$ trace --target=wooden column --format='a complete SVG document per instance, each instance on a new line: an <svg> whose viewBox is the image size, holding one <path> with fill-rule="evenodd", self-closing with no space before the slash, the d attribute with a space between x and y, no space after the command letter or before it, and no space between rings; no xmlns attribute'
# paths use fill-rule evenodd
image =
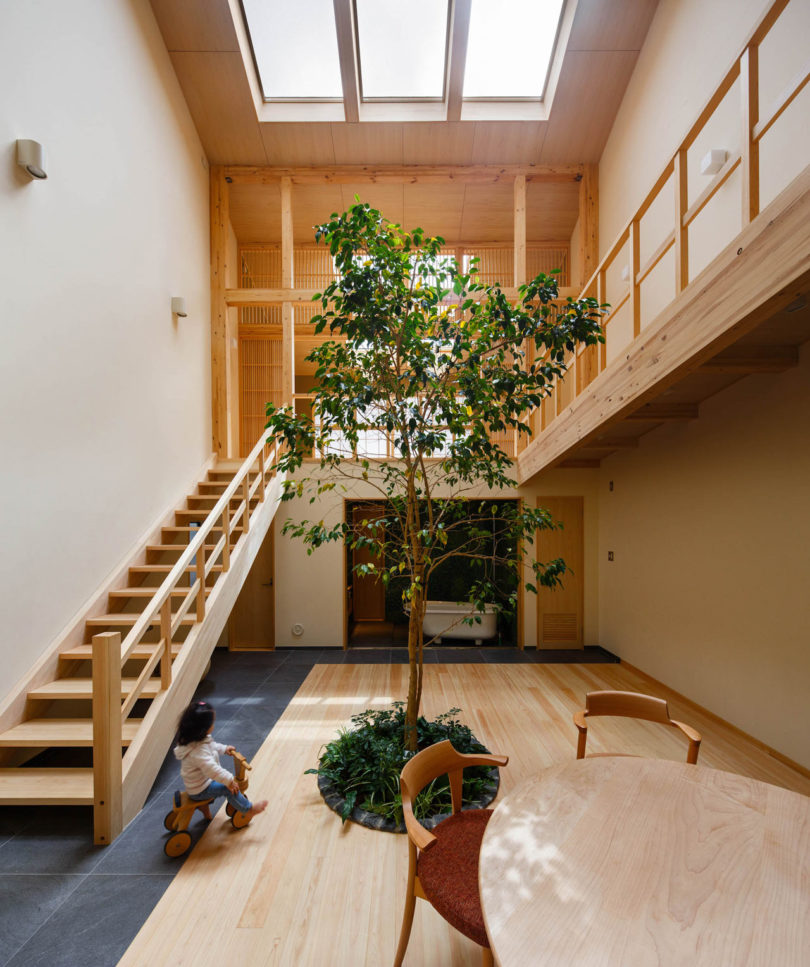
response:
<svg viewBox="0 0 810 967"><path fill-rule="evenodd" d="M228 210L228 189L223 166L212 166L210 172L210 254L211 276L211 367L212 389L212 450L223 457L228 455L228 401L229 393L228 310L225 294L227 286L227 250L229 217Z"/></svg>
<svg viewBox="0 0 810 967"><path fill-rule="evenodd" d="M630 301L634 338L640 334L641 325L640 304L640 286L638 282L638 277L640 269L640 248L639 223L638 219L633 219L630 226L629 237L630 296Z"/></svg>
<svg viewBox="0 0 810 967"><path fill-rule="evenodd" d="M514 286L517 287L527 282L526 273L526 175L517 175L514 181Z"/></svg>
<svg viewBox="0 0 810 967"><path fill-rule="evenodd" d="M584 166L579 193L579 245L580 287L584 287L595 271L599 262L598 249L598 165L590 164Z"/></svg>
<svg viewBox="0 0 810 967"><path fill-rule="evenodd" d="M753 139L753 131L759 120L758 63L758 46L751 44L743 52L740 62L740 86L742 101L741 161L742 181L742 226L745 227L759 212L759 142Z"/></svg>
<svg viewBox="0 0 810 967"><path fill-rule="evenodd" d="M294 246L292 212L292 186L290 177L282 177L281 182L281 288L292 289L294 280ZM282 400L284 405L293 405L295 388L294 382L295 360L293 304L285 301L282 305Z"/></svg>
<svg viewBox="0 0 810 967"><path fill-rule="evenodd" d="M121 640L120 633L106 632L94 636L92 640L92 676L93 690L92 711L93 733L94 821L94 841L96 845L109 845L123 829L122 794Z"/></svg>
<svg viewBox="0 0 810 967"><path fill-rule="evenodd" d="M675 215L674 242L676 283L676 293L680 293L688 285L689 279L688 254L688 227L684 226L684 217L688 208L687 153L686 148L680 148L674 159Z"/></svg>

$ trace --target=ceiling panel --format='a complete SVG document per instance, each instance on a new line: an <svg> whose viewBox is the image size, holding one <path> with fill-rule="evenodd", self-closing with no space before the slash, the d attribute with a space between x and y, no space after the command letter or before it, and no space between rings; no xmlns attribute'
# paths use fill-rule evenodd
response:
<svg viewBox="0 0 810 967"><path fill-rule="evenodd" d="M403 124L403 164L437 165L450 164L463 165L472 164L474 135L474 126L468 123L456 122L426 122Z"/></svg>
<svg viewBox="0 0 810 967"><path fill-rule="evenodd" d="M239 46L228 3L221 0L149 0L164 39L168 51L239 51Z"/></svg>
<svg viewBox="0 0 810 967"><path fill-rule="evenodd" d="M209 162L213 164L225 164L266 165L267 159L240 53L207 52L172 52L170 56Z"/></svg>
<svg viewBox="0 0 810 967"><path fill-rule="evenodd" d="M474 122L475 132L471 164L522 164L539 162L546 129L546 122L519 122Z"/></svg>
<svg viewBox="0 0 810 967"><path fill-rule="evenodd" d="M335 165L335 157L331 123L261 123L260 129L269 165L290 166Z"/></svg>
<svg viewBox="0 0 810 967"><path fill-rule="evenodd" d="M578 0L575 16L566 50L639 50L642 44L658 4L658 0L635 0L631 3L617 4L617 0Z"/></svg>
<svg viewBox="0 0 810 967"><path fill-rule="evenodd" d="M332 123L332 132L334 148L334 164L339 165L357 164L362 165L403 164L403 138L402 123Z"/></svg>
<svg viewBox="0 0 810 967"><path fill-rule="evenodd" d="M280 188L278 184L262 185L243 185L233 184L229 190L229 202L230 220L239 243L254 242L278 242L280 238Z"/></svg>
<svg viewBox="0 0 810 967"><path fill-rule="evenodd" d="M465 189L464 184L425 185L416 183L405 185L404 198L405 209L404 224L409 229L422 226L429 235L439 235L450 241L458 240L461 236L461 220Z"/></svg>
<svg viewBox="0 0 810 967"><path fill-rule="evenodd" d="M596 51L582 52L568 50L565 56L553 103L540 159L543 164L568 163L575 159L582 163L597 163L600 157L631 75L638 57L638 51Z"/></svg>

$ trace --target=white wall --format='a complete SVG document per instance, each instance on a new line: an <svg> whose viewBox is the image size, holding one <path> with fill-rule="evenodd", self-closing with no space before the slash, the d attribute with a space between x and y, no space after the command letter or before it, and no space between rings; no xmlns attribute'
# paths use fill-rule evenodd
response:
<svg viewBox="0 0 810 967"><path fill-rule="evenodd" d="M698 421L662 428L642 438L639 449L608 458L601 469L599 512L601 557L599 602L602 645L803 765L810 767L810 494L810 346L806 344L800 367L778 376L751 376L701 404ZM614 563L604 562L608 549L615 552Z"/></svg>
<svg viewBox="0 0 810 967"><path fill-rule="evenodd" d="M328 493L310 504L308 498L283 504L275 519L275 622L277 646L329 647L342 646L344 638L345 551L339 542L323 546L309 554L302 540L281 535L284 520L323 520L328 527L343 518L343 500L380 496L375 491L355 489L350 493ZM598 621L598 473L587 470L549 471L534 480L530 486L517 488L504 496L522 498L532 507L536 506L536 498L544 496L584 496L585 590L584 638L586 645L599 644ZM524 594L523 609L524 645L535 648L537 639L537 598L531 594ZM291 633L294 624L303 624L304 633L297 637ZM491 496L490 492L481 489L476 495Z"/></svg>
<svg viewBox="0 0 810 967"><path fill-rule="evenodd" d="M2 697L58 635L143 532L181 493L210 453L210 321L208 263L208 174L204 156L147 0L30 0L4 5L0 35L0 413L1 485L4 541L0 582ZM46 146L48 181L32 183L14 164L15 139L32 137ZM171 295L186 296L189 318L174 320L169 309Z"/></svg>

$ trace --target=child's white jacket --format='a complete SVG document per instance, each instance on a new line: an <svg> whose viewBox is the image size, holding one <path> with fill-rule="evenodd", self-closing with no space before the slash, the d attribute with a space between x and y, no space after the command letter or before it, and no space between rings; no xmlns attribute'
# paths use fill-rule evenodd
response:
<svg viewBox="0 0 810 967"><path fill-rule="evenodd" d="M174 754L181 763L181 776L187 792L192 795L200 794L213 781L217 781L227 786L233 782L234 776L220 765L219 755L225 753L227 746L217 742L209 735L204 740L174 747Z"/></svg>

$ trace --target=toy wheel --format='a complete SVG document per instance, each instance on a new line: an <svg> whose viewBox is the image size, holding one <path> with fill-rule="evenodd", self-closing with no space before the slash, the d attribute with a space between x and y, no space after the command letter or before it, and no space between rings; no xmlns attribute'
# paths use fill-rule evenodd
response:
<svg viewBox="0 0 810 967"><path fill-rule="evenodd" d="M252 817L251 817L246 813L235 811L231 818L231 823L235 829L240 829L246 827L250 822Z"/></svg>
<svg viewBox="0 0 810 967"><path fill-rule="evenodd" d="M236 809L229 802L225 808L226 814L232 818L236 812Z"/></svg>
<svg viewBox="0 0 810 967"><path fill-rule="evenodd" d="M171 836L165 844L164 849L165 853L170 857L178 857L183 855L188 851L191 846L192 840L191 834L185 831L180 831Z"/></svg>
<svg viewBox="0 0 810 967"><path fill-rule="evenodd" d="M164 826L167 830L171 831L174 829L174 825L176 814L174 810L170 811L164 819Z"/></svg>

